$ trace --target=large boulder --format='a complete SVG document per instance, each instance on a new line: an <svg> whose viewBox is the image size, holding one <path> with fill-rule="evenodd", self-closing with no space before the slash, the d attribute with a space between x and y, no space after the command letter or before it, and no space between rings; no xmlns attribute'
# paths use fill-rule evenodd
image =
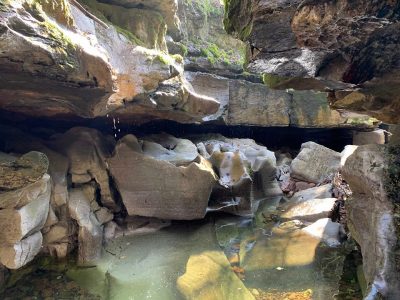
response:
<svg viewBox="0 0 400 300"><path fill-rule="evenodd" d="M333 187L332 184L325 184L323 185L306 189L295 193L291 198L290 201L292 203L298 203L314 199L332 198L332 191Z"/></svg>
<svg viewBox="0 0 400 300"><path fill-rule="evenodd" d="M329 218L324 218L318 220L301 230L319 239L331 247L339 246L346 234L342 225L338 223L334 222Z"/></svg>
<svg viewBox="0 0 400 300"><path fill-rule="evenodd" d="M364 273L369 289L369 296L372 300L379 293L388 299L398 299L400 296L400 282L398 264L396 264L396 243L398 243L394 221L393 208L393 204L388 197L387 190L389 178L385 177L385 168L397 168L393 165L387 166L387 160L388 155L385 151L385 147L381 145L366 145L364 146L359 146L347 160L342 170L343 176L350 186L353 192L352 197L348 200L346 205L347 209L348 226L353 237L360 245L363 258L363 267ZM398 194L398 187L394 194Z"/></svg>
<svg viewBox="0 0 400 300"><path fill-rule="evenodd" d="M114 145L114 141L112 138L105 136L97 130L83 127L75 127L60 135L54 135L49 144L50 147L58 151L67 157L69 161L69 166L68 173L70 173L73 183L82 184L93 180L98 184L101 196L101 203L105 206L114 210L119 210L113 198L113 194L109 182L109 178L106 164L106 160L111 154L112 149Z"/></svg>
<svg viewBox="0 0 400 300"><path fill-rule="evenodd" d="M265 198L282 194L282 193L275 178L276 174L276 159L274 153L268 150L266 147L256 144L254 140L248 139L230 139L217 135L204 136L199 136L195 138L198 141L197 146L201 155L209 160L219 175L219 184L214 188L211 205L213 209L231 212L241 215L254 214L260 200Z"/></svg>
<svg viewBox="0 0 400 300"><path fill-rule="evenodd" d="M186 156L185 166L178 166L165 159L167 153L174 153L173 149L166 149L161 152L161 144L156 145L159 155L154 150L155 144L147 154L145 141L142 145L134 135L127 135L118 142L113 155L108 161L110 170L125 206L129 215L136 215L169 219L178 219L187 220L204 218L212 189L216 181L216 177L210 164L201 157L197 157L197 150L193 148L196 154L193 161L188 161ZM179 157L180 154L176 153L170 157ZM188 144L188 140L179 144Z"/></svg>
<svg viewBox="0 0 400 300"><path fill-rule="evenodd" d="M340 164L341 155L337 152L316 143L312 142L308 142L302 144L300 152L296 158L292 161L291 168L292 171L291 174L292 177L310 182L319 183L321 182L329 176L339 170Z"/></svg>
<svg viewBox="0 0 400 300"><path fill-rule="evenodd" d="M385 144L385 130L381 129L375 129L377 130L369 131L357 131L353 132L353 144L356 145L378 144Z"/></svg>

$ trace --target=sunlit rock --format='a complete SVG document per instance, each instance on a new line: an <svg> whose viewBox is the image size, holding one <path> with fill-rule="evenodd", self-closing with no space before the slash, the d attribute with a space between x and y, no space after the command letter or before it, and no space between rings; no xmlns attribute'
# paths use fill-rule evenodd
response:
<svg viewBox="0 0 400 300"><path fill-rule="evenodd" d="M196 72L185 72L186 78L192 85L197 93L203 94L217 99L221 105L219 110L216 114L208 116L203 120L208 121L218 121L228 125L283 126L312 127L369 127L373 128L375 124L368 124L369 117L365 115L357 115L340 112L330 108L327 93L308 91L280 90L275 90L263 84L243 80L233 79L217 76L213 74Z"/></svg>
<svg viewBox="0 0 400 300"><path fill-rule="evenodd" d="M341 153L341 160L340 165L342 169L345 164L346 160L351 156L358 147L359 146L353 145L346 145L344 149Z"/></svg>
<svg viewBox="0 0 400 300"><path fill-rule="evenodd" d="M3 229L0 233L0 241L4 244L13 244L30 235L42 229L46 221L48 214L50 202L51 187L49 174L43 175L43 185L38 187L33 184L27 192L27 188L23 191L26 197L29 202L22 206L0 209L0 225ZM17 197L16 202L19 200Z"/></svg>
<svg viewBox="0 0 400 300"><path fill-rule="evenodd" d="M318 219L330 217L332 211L334 207L335 203L337 199L335 198L326 198L322 199L312 199L303 201L299 203L289 204L287 210L280 216L284 219L298 219L313 222L318 220Z"/></svg>
<svg viewBox="0 0 400 300"><path fill-rule="evenodd" d="M324 218L318 220L312 224L302 229L302 230L326 243L329 246L334 247L339 246L341 242L346 235L344 229L341 224L333 222L328 218Z"/></svg>
<svg viewBox="0 0 400 300"><path fill-rule="evenodd" d="M34 259L41 249L42 245L42 236L41 232L37 232L19 241L13 245L3 243L0 247L0 262L10 269L17 269L25 265Z"/></svg>
<svg viewBox="0 0 400 300"><path fill-rule="evenodd" d="M318 183L324 180L330 175L335 172L340 168L340 153L313 142L302 143L300 154L292 161L291 168L291 176L296 178L310 182Z"/></svg>
<svg viewBox="0 0 400 300"><path fill-rule="evenodd" d="M215 187L212 196L211 209L222 210L240 215L253 214L257 207L258 201L267 197L283 194L276 180L276 159L274 153L270 151L265 147L257 144L252 139L228 139L222 136L204 135L195 137L200 154L209 160L218 172L219 178L219 185Z"/></svg>
<svg viewBox="0 0 400 300"><path fill-rule="evenodd" d="M347 202L346 206L348 210L347 214L348 224L351 234L360 245L363 258L363 268L371 297L378 292L389 299L399 299L400 291L399 269L395 262L395 246L398 241L396 234L393 213L393 204L388 197L386 189L388 186L387 178L385 179L384 170L391 166L387 166L388 153L386 153L383 145L366 145L359 146L347 160L342 170L344 179L349 183L353 193L352 197Z"/></svg>
<svg viewBox="0 0 400 300"><path fill-rule="evenodd" d="M290 203L299 203L310 200L315 199L333 198L332 197L332 184L326 184L324 185L319 186L312 188L306 189L295 193L290 199Z"/></svg>
<svg viewBox="0 0 400 300"><path fill-rule="evenodd" d="M195 94L183 77L182 59L165 54L165 23L161 14L176 15L167 9L144 9L136 6L127 8L88 1L89 10L77 2L63 1L62 5L40 1L36 2L25 0L3 2L1 13L3 17L0 23L2 40L0 47L2 51L1 69L4 76L0 86L0 108L33 116L67 119L105 117L110 113L130 121L145 122L150 119L159 118L187 122L201 121L205 115L215 113L220 105L213 99ZM172 96L175 106L166 106L164 98ZM176 3L172 2L166 7L172 7L176 10ZM173 85L168 84L169 80L175 81ZM176 24L169 19L168 24ZM113 13L114 6L118 13Z"/></svg>
<svg viewBox="0 0 400 300"><path fill-rule="evenodd" d="M227 258L220 252L214 251L210 251L191 256L187 262L185 274L178 278L177 283L178 288L186 300L187 299L197 299L201 300L214 299L254 299L254 296L250 293L242 282L231 269Z"/></svg>
<svg viewBox="0 0 400 300"><path fill-rule="evenodd" d="M197 158L198 154L196 146L190 141L186 139L179 139L167 134L153 134L155 135L146 136L143 141L142 151L146 155L154 158L158 160L164 160L178 166L182 165L186 165L192 162Z"/></svg>
<svg viewBox="0 0 400 300"><path fill-rule="evenodd" d="M146 155L145 141L142 145L134 135L128 135L119 141L115 149L113 157L108 160L111 172L129 215L136 215L161 218L162 219L199 219L204 217L211 191L216 181L216 177L210 164L201 157L191 162L186 160L185 166L177 166L169 161L168 157L179 157L180 146L177 150L177 154L173 154L173 149L167 149L163 150L157 145L157 152L160 156L155 155L156 151L151 151ZM171 140L169 137L166 141Z"/></svg>

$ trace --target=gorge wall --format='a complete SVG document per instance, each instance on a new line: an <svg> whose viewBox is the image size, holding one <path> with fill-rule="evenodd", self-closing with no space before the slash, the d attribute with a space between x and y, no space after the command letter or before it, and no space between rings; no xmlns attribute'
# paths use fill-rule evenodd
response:
<svg viewBox="0 0 400 300"><path fill-rule="evenodd" d="M289 149L293 157L299 153L300 140L296 135L309 137L331 147L348 144L354 131L360 145L373 141L385 142L385 133L377 128L382 122L398 125L400 65L399 31L400 5L395 1L372 2L364 1L247 1L225 0L225 7L217 0L77 0L5 0L0 3L0 223L9 229L0 235L0 266L5 274L26 265L41 253L61 259L76 250L79 265L90 266L100 258L103 243L136 231L158 229L169 225L171 220L202 219L210 209L241 215L252 214L257 208L251 200L295 192L332 182L332 174L340 170L355 193L347 206L350 232L361 248L370 298L380 294L392 300L399 296L399 267L398 216L398 152L385 146L360 146L343 164L348 152L339 153L313 143L303 144L297 160L323 168L331 163L333 167L316 179L281 153L266 148L268 138L288 135L283 140L296 140L296 149ZM251 140L235 139L239 129L265 146ZM329 189L323 197L328 206L332 204L333 190ZM287 165L291 175L285 176L280 164ZM229 138L209 133L213 131L228 133ZM242 199L232 206L231 199ZM367 225L359 220L372 220ZM292 187L285 190L284 183Z"/></svg>

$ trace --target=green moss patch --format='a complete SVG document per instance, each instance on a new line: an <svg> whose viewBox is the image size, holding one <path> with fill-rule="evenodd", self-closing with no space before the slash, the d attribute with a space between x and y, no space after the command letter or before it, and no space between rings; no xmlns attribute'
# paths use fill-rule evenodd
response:
<svg viewBox="0 0 400 300"><path fill-rule="evenodd" d="M196 8L206 16L210 16L211 14L216 15L222 15L224 12L221 6L215 5L215 0L183 0L186 4Z"/></svg>
<svg viewBox="0 0 400 300"><path fill-rule="evenodd" d="M59 64L61 68L70 69L75 68L77 64L76 49L76 45L63 31L56 22L50 19L44 10L42 5L39 3L43 1L32 0L23 3L23 7L37 20L40 27L43 33L43 36L47 37L47 42L57 55L55 57L57 64Z"/></svg>
<svg viewBox="0 0 400 300"><path fill-rule="evenodd" d="M231 65L233 64L238 65L242 65L243 61L241 57L239 58L236 56L233 50L227 50L227 51L219 47L215 44L213 43L209 43L209 44L202 47L201 50L201 54L203 57L207 57L207 58L212 65L216 64L217 62L221 62L227 65Z"/></svg>

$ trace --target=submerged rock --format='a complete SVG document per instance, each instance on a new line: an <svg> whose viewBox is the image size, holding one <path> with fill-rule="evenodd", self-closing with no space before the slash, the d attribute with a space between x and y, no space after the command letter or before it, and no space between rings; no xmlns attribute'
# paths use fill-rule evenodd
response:
<svg viewBox="0 0 400 300"><path fill-rule="evenodd" d="M317 199L332 198L332 188L333 188L332 184L326 184L319 186L315 187L306 189L295 193L290 199L291 204L292 203L299 203L313 199Z"/></svg>
<svg viewBox="0 0 400 300"><path fill-rule="evenodd" d="M228 299L236 300L249 299L255 299L242 282L233 272L227 259L222 252L204 252L198 255L192 256L189 259L186 266L186 271L177 281L177 285L184 298L189 300Z"/></svg>
<svg viewBox="0 0 400 300"><path fill-rule="evenodd" d="M186 161L185 166L177 166L165 159L166 153L171 153L166 157L177 157L173 150L165 149L161 155L152 156L155 152L146 153L145 143L141 145L134 135L127 135L118 142L113 157L108 160L111 172L129 215L135 215L153 217L164 219L177 219L184 220L199 219L204 217L211 191L216 181L216 177L210 164L201 157L192 162ZM160 150L161 144L156 148Z"/></svg>

